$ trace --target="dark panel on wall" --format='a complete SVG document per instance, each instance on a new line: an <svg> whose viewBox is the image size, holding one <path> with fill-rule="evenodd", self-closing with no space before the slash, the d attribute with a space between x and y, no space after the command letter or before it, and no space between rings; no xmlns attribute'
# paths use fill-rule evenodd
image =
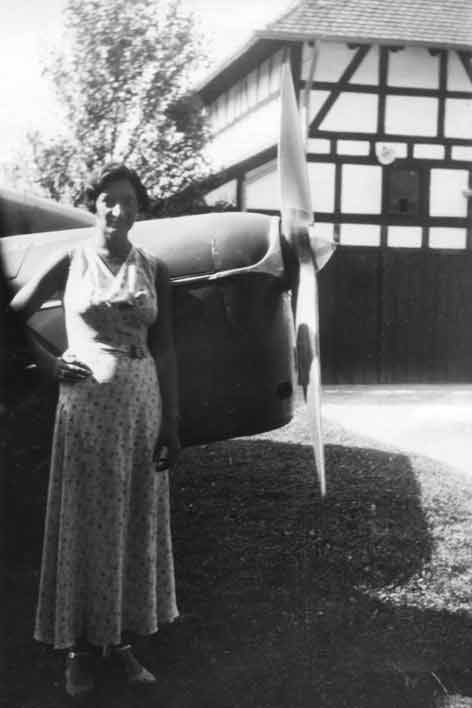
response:
<svg viewBox="0 0 472 708"><path fill-rule="evenodd" d="M320 274L320 310L323 381L325 384L472 382L472 253L418 250L344 248L340 247L327 267Z"/></svg>
<svg viewBox="0 0 472 708"><path fill-rule="evenodd" d="M319 275L320 293L321 350L323 379L324 383L357 384L368 383L377 380L378 358L378 345L380 282L378 274L379 260L381 255L378 249L357 249L340 247L330 262Z"/></svg>
<svg viewBox="0 0 472 708"><path fill-rule="evenodd" d="M386 382L409 381L432 382L457 382L472 381L472 277L472 253L462 251L457 253L434 251L411 252L385 251L383 268L385 284L384 313L384 330L382 340L382 380Z"/></svg>
<svg viewBox="0 0 472 708"><path fill-rule="evenodd" d="M381 345L381 368L380 381L387 383L431 380L437 366L435 361L436 353L433 345L437 304L436 299L437 293L436 289L437 275L433 262L428 259L432 256L424 251L405 251L385 249L383 253L382 268L384 287Z"/></svg>

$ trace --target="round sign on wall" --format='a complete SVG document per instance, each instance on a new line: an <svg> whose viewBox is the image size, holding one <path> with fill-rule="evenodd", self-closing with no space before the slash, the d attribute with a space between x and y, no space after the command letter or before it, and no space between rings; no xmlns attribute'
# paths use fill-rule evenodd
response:
<svg viewBox="0 0 472 708"><path fill-rule="evenodd" d="M375 148L378 161L383 165L387 165L393 163L396 158L396 152L395 148L392 144L382 143L377 143Z"/></svg>

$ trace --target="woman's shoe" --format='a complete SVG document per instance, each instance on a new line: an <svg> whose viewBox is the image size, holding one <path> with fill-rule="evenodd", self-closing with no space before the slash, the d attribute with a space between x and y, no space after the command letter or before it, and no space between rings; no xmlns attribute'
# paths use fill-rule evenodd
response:
<svg viewBox="0 0 472 708"><path fill-rule="evenodd" d="M68 695L75 697L86 694L93 690L94 686L94 681L92 673L90 669L91 655L86 652L78 652L70 651L67 655L66 659L65 678L65 689Z"/></svg>
<svg viewBox="0 0 472 708"><path fill-rule="evenodd" d="M147 669L141 665L138 659L133 654L131 645L127 645L112 648L111 653L117 663L124 672L129 684L138 684L147 685L155 683L157 680L155 676Z"/></svg>

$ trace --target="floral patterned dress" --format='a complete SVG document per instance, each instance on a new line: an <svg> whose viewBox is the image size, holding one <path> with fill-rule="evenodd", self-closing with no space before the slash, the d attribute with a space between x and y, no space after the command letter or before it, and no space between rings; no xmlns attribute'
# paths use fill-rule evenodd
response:
<svg viewBox="0 0 472 708"><path fill-rule="evenodd" d="M155 469L153 457L162 417L161 399L155 363L147 347L148 329L157 316L158 306L155 285L155 263L134 246L117 274L112 274L90 242L72 251L64 301L68 346L66 356L80 360L91 368L93 375L82 381L60 385L54 433L39 594L34 637L61 649L71 647L81 638L101 647L119 643L125 631L142 635L156 632L160 623L172 621L177 615L170 523L168 474Z"/></svg>

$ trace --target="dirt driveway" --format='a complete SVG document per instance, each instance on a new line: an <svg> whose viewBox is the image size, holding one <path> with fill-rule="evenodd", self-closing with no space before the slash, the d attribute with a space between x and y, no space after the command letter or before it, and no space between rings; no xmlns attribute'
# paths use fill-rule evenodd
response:
<svg viewBox="0 0 472 708"><path fill-rule="evenodd" d="M323 414L327 421L334 422L353 432L384 446L406 453L426 456L450 466L472 474L472 384L459 385L430 385L325 387L323 391Z"/></svg>

